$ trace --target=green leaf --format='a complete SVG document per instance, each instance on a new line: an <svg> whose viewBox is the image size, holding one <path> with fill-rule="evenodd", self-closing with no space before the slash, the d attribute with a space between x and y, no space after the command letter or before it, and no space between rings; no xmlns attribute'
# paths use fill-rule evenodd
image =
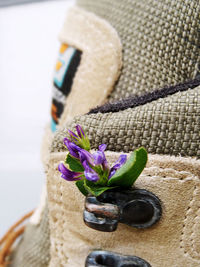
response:
<svg viewBox="0 0 200 267"><path fill-rule="evenodd" d="M140 147L140 148L135 150L125 164L119 169L116 172L111 178L108 182L108 186L112 186L131 187L136 180L139 176L143 170L147 162L147 152L144 147Z"/></svg>
<svg viewBox="0 0 200 267"><path fill-rule="evenodd" d="M86 196L88 195L88 191L86 189L84 185L84 180L78 180L80 181L76 181L76 183L75 183L77 187L82 194Z"/></svg>
<svg viewBox="0 0 200 267"><path fill-rule="evenodd" d="M84 180L84 185L88 192L97 197L98 196L100 195L107 190L111 189L116 187L117 186L112 187L108 187L97 185L94 183L87 180Z"/></svg>
<svg viewBox="0 0 200 267"><path fill-rule="evenodd" d="M66 156L65 163L66 163L70 166L69 167L72 171L79 172L84 172L84 169L80 162L80 161L73 157L68 153L67 158Z"/></svg>

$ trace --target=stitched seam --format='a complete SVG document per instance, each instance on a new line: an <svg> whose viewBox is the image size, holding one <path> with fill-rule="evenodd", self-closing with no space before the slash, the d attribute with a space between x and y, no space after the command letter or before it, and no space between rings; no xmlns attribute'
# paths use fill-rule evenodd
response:
<svg viewBox="0 0 200 267"><path fill-rule="evenodd" d="M149 177L158 177L158 175L153 175L149 173L148 175L148 171L151 172L155 171L155 168L158 172L159 170L161 173L162 174L159 174L164 176L161 178L165 178L168 179L166 178L170 179L169 178L177 180L177 179L180 180L186 180L191 179L191 175L193 175L193 173L189 172L174 170L175 169L170 168L154 167L153 166L151 167L145 168L144 173L145 171L145 175L147 175ZM168 177L165 175L163 175L162 172L163 172L170 172L170 176L173 175L173 177ZM177 178L176 176L178 175L184 175L184 177Z"/></svg>
<svg viewBox="0 0 200 267"><path fill-rule="evenodd" d="M191 250L194 254L194 258L198 259L199 260L200 260L200 256L198 252L195 249L194 245L195 241L194 236L195 238L195 227L197 224L197 218L200 216L198 215L200 208L200 207L199 205L195 216L193 222L194 220L194 225L193 223L191 238L192 236L191 240L192 246L193 249ZM198 187L196 186L195 185L194 195L193 193L194 199L194 203L195 201L196 191L198 191Z"/></svg>
<svg viewBox="0 0 200 267"><path fill-rule="evenodd" d="M195 202L195 200L196 192L198 188L196 184L195 184L193 192L193 195L189 203L185 217L183 224L183 228L181 234L180 245L180 249L183 251L184 255L188 256L196 261L200 262L200 254L195 251L194 244L195 240L194 239L195 227L197 223L196 221L195 223L197 216L198 218L198 212L197 213L193 219L194 223L192 227L192 232L190 238L190 242L192 246L192 249L188 250L186 248L186 240L185 235L187 224L188 218L191 211L192 209L193 211L193 202ZM200 207L198 207L198 210L199 212Z"/></svg>

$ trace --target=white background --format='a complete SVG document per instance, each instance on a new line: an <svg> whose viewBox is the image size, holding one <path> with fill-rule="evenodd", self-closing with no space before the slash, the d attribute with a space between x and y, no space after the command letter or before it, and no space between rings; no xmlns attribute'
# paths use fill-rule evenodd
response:
<svg viewBox="0 0 200 267"><path fill-rule="evenodd" d="M67 10L74 2L73 0L59 1L38 3L9 7L0 9L0 237L4 234L8 227L21 217L22 215L36 207L38 204L42 187L45 181L45 177L40 158L40 149L46 123L50 121L50 111L52 80L53 71L57 56L59 47L58 34L62 26Z"/></svg>

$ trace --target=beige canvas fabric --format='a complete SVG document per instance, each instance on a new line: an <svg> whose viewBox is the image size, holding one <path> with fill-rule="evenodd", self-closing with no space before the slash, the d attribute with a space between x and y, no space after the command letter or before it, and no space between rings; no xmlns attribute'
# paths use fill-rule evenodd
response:
<svg viewBox="0 0 200 267"><path fill-rule="evenodd" d="M142 95L150 91L161 88L168 84L169 85L176 84L194 78L199 70L199 62L200 56L199 49L199 24L200 4L198 0L164 0L160 1L154 0L102 0L98 1L90 0L78 0L77 4L86 10L92 12L108 21L115 28L119 35L123 46L123 68L119 80L111 94L110 101L128 97L132 95Z"/></svg>
<svg viewBox="0 0 200 267"><path fill-rule="evenodd" d="M86 113L92 108L105 102L106 98L112 90L115 83L119 76L122 63L122 48L120 40L117 33L111 25L104 20L94 15L79 8L75 8L70 10L60 34L60 40L62 43L66 43L82 51L81 63L75 76L70 94L67 98L64 111L59 124L62 125L73 118L74 116Z"/></svg>
<svg viewBox="0 0 200 267"><path fill-rule="evenodd" d="M200 265L199 236L199 226L200 214L199 206L200 202L199 198L200 190L200 161L191 158L175 157L155 155L149 155L149 160L147 166L135 185L138 188L146 189L152 192L158 196L162 203L163 213L161 220L155 225L149 229L143 230L134 229L125 225L119 225L116 232L109 233L99 232L89 228L85 225L82 218L82 214L84 207L84 198L72 182L67 182L60 178L60 174L57 169L59 162L65 159L66 153L51 153L50 165L48 175L48 199L50 216L51 246L51 256L50 267L61 266L70 266L77 267L84 266L84 262L88 254L95 249L102 249L125 254L139 256L146 260L154 267L189 267L187 266L196 267ZM110 162L114 162L118 157L120 153L112 152L106 152Z"/></svg>
<svg viewBox="0 0 200 267"><path fill-rule="evenodd" d="M45 128L45 132L42 140L41 151L41 160L43 164L44 170L46 169L48 161L49 161L49 150L51 146L51 143L53 138L53 134L50 128L50 124L48 123Z"/></svg>

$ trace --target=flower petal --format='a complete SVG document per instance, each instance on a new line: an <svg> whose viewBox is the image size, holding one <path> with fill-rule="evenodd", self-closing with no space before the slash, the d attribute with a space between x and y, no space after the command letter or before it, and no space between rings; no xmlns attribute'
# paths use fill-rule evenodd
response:
<svg viewBox="0 0 200 267"><path fill-rule="evenodd" d="M97 173L87 172L85 170L84 174L87 180L94 182L98 181L99 179L99 177Z"/></svg>
<svg viewBox="0 0 200 267"><path fill-rule="evenodd" d="M98 151L93 154L94 162L95 165L100 165L104 162L105 158L105 154L100 151Z"/></svg>
<svg viewBox="0 0 200 267"><path fill-rule="evenodd" d="M82 150L81 149L81 148L72 142L67 138L64 138L64 143L67 147L71 155L76 158L79 158L78 151Z"/></svg>
<svg viewBox="0 0 200 267"><path fill-rule="evenodd" d="M112 168L118 169L125 163L127 159L127 155L120 155L118 159L115 163L113 167Z"/></svg>
<svg viewBox="0 0 200 267"><path fill-rule="evenodd" d="M99 145L99 150L103 152L104 152L107 147L107 145L106 144L103 144Z"/></svg>
<svg viewBox="0 0 200 267"><path fill-rule="evenodd" d="M86 160L82 163L82 164L84 168L85 169L84 174L87 180L94 182L98 181L99 180L99 176L98 175L89 165Z"/></svg>
<svg viewBox="0 0 200 267"><path fill-rule="evenodd" d="M114 175L117 170L117 169L121 168L121 166L125 163L127 159L127 155L120 155L118 159L115 163L110 170L110 173L108 179L109 179Z"/></svg>
<svg viewBox="0 0 200 267"><path fill-rule="evenodd" d="M63 163L61 163L58 165L58 169L60 173L61 171L61 177L68 181L75 181L83 179L81 178L83 177L78 177L82 175L82 173L70 171L71 170L67 169Z"/></svg>
<svg viewBox="0 0 200 267"><path fill-rule="evenodd" d="M112 171L111 169L109 175L108 179L109 179L115 174L116 170L112 169Z"/></svg>
<svg viewBox="0 0 200 267"><path fill-rule="evenodd" d="M70 136L72 141L78 141L79 138L75 133L68 129L68 132Z"/></svg>
<svg viewBox="0 0 200 267"><path fill-rule="evenodd" d="M94 162L95 165L102 165L104 171L109 169L109 167L108 163L106 159L106 157L104 152L107 146L106 144L103 144L99 145L99 150L93 154Z"/></svg>
<svg viewBox="0 0 200 267"><path fill-rule="evenodd" d="M79 152L78 152L81 163L83 164L84 161L86 161L92 165L93 166L94 166L94 162L93 155L86 150L82 149L81 148Z"/></svg>
<svg viewBox="0 0 200 267"><path fill-rule="evenodd" d="M76 125L76 129L79 137L81 138L86 136L84 131L80 125Z"/></svg>

